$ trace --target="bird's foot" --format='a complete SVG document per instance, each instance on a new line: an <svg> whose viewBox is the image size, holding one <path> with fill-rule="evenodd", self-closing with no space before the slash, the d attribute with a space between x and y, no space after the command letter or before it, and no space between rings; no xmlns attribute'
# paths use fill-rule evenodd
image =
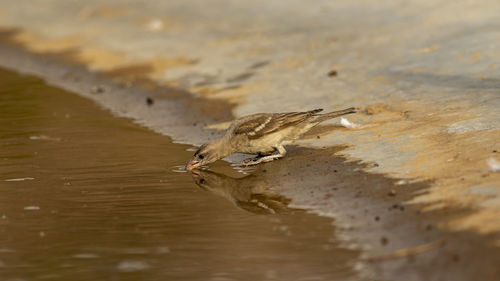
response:
<svg viewBox="0 0 500 281"><path fill-rule="evenodd" d="M241 166L247 166L256 165L262 162L258 161L262 158L260 157L256 157L254 158L248 158L243 160L241 164Z"/></svg>
<svg viewBox="0 0 500 281"><path fill-rule="evenodd" d="M242 165L243 166L249 166L256 165L261 163L270 162L272 161L280 158L284 156L280 154L274 154L272 155L260 157L250 158L243 160Z"/></svg>

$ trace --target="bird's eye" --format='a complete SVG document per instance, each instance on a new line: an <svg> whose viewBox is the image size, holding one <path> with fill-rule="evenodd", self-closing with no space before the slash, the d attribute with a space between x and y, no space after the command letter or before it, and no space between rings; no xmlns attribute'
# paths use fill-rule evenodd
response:
<svg viewBox="0 0 500 281"><path fill-rule="evenodd" d="M200 184L204 184L206 182L205 179L200 179Z"/></svg>
<svg viewBox="0 0 500 281"><path fill-rule="evenodd" d="M203 154L199 154L198 157L199 159L203 159L205 156Z"/></svg>

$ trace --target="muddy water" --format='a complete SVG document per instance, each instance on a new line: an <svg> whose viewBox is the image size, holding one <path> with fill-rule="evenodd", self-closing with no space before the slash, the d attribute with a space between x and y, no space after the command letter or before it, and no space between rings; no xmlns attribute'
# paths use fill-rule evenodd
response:
<svg viewBox="0 0 500 281"><path fill-rule="evenodd" d="M253 184L249 186L239 185L230 177L209 173L193 175L174 172L172 167L185 163L191 154L185 146L174 144L166 137L155 134L124 119L115 118L89 101L45 84L39 79L0 69L0 280L305 280L348 280L355 277L352 267L359 253L341 248L335 238L335 231L330 220L287 207L289 200Z"/></svg>

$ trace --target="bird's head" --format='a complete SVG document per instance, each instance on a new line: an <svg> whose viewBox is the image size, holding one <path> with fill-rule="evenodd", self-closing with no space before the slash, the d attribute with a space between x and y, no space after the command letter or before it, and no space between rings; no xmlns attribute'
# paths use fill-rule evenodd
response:
<svg viewBox="0 0 500 281"><path fill-rule="evenodd" d="M187 163L186 168L187 170L191 170L200 166L208 164L216 161L224 157L220 155L218 147L216 143L207 143L203 145L194 153L194 154L190 161Z"/></svg>

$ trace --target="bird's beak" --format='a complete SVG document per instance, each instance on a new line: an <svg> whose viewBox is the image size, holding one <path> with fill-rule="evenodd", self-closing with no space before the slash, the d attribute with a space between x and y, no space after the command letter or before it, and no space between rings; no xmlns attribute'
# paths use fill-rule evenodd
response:
<svg viewBox="0 0 500 281"><path fill-rule="evenodd" d="M191 170L200 166L200 162L198 161L192 160L188 162L185 168L187 169L185 170L191 171Z"/></svg>

